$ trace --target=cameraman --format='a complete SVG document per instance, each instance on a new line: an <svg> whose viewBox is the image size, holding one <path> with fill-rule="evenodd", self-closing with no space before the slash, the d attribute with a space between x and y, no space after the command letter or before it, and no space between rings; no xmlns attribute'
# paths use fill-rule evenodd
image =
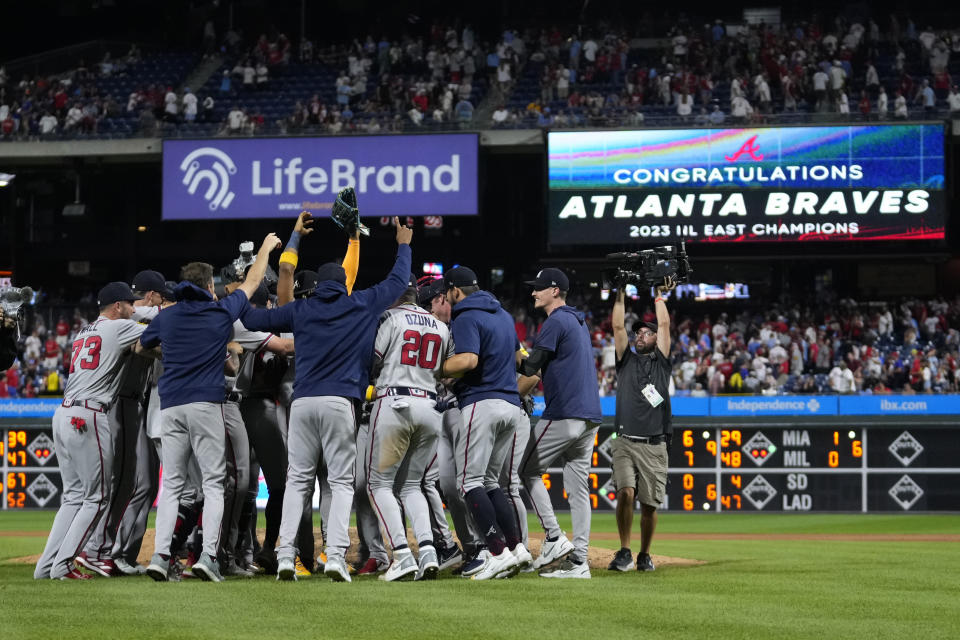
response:
<svg viewBox="0 0 960 640"><path fill-rule="evenodd" d="M5 314L0 308L0 371L6 370L12 366L16 359L18 354L17 343L17 329L16 318Z"/></svg>
<svg viewBox="0 0 960 640"><path fill-rule="evenodd" d="M613 449L613 479L618 490L616 516L621 547L608 567L609 570L628 571L635 566L629 549L635 499L641 502L641 548L636 560L636 568L640 571L654 571L649 551L657 519L656 509L664 499L668 465L667 442L670 437L672 419L668 389L671 372L668 356L670 352L670 317L662 296L676 285L669 277L662 286L657 286L655 304L657 324L639 321L634 324L636 353L630 349L625 323L624 286L619 288L612 315L618 382L616 401L616 420L617 436Z"/></svg>

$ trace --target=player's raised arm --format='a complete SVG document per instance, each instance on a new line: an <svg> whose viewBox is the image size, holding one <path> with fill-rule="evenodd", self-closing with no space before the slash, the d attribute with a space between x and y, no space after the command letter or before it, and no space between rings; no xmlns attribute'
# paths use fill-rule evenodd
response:
<svg viewBox="0 0 960 640"><path fill-rule="evenodd" d="M281 245L281 242L275 233L270 233L265 238L258 253L256 260L249 270L244 281L237 289L241 291L250 299L256 291L264 277L266 270L270 253Z"/></svg>
<svg viewBox="0 0 960 640"><path fill-rule="evenodd" d="M295 224L295 227L287 244L281 255L279 262L277 294L278 298L278 305L283 305L293 300L294 296L294 288L295 272L299 259L299 244L302 237L312 233L314 220L309 212L304 211L300 213Z"/></svg>

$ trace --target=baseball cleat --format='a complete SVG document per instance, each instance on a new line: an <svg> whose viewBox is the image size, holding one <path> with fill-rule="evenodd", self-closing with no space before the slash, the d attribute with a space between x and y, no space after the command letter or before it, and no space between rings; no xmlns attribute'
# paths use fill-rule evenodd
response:
<svg viewBox="0 0 960 640"><path fill-rule="evenodd" d="M328 556L323 572L335 582L352 582L346 563L343 557L335 556Z"/></svg>
<svg viewBox="0 0 960 640"><path fill-rule="evenodd" d="M83 552L75 558L75 563L80 566L94 572L103 577L110 577L116 573L116 568L112 559L102 559L89 557L86 552Z"/></svg>
<svg viewBox="0 0 960 640"><path fill-rule="evenodd" d="M418 571L418 567L417 562L409 548L397 551L394 551L393 561L385 573L379 576L379 580L390 582L397 581L410 580L414 579Z"/></svg>
<svg viewBox="0 0 960 640"><path fill-rule="evenodd" d="M275 574L277 571L277 567L278 563L276 554L274 550L265 547L261 549L254 559L256 564L263 568L265 574Z"/></svg>
<svg viewBox="0 0 960 640"><path fill-rule="evenodd" d="M419 564L415 579L416 581L425 580L435 580L439 572L439 565L437 553L434 547L428 546L420 548Z"/></svg>
<svg viewBox="0 0 960 640"><path fill-rule="evenodd" d="M253 578L256 573L241 566L234 561L230 561L225 564L223 572L224 577Z"/></svg>
<svg viewBox="0 0 960 640"><path fill-rule="evenodd" d="M569 556L561 562L560 567L550 570L543 570L539 575L545 578L572 578L587 579L591 578L589 567L587 562L577 563Z"/></svg>
<svg viewBox="0 0 960 640"><path fill-rule="evenodd" d="M642 552L638 554L636 561L636 567L638 571L655 571L655 566L650 555L647 553L642 553Z"/></svg>
<svg viewBox="0 0 960 640"><path fill-rule="evenodd" d="M483 567L470 578L473 580L485 580L497 578L507 578L517 574L517 560L513 553L508 549L504 548L500 555L487 554L487 559Z"/></svg>
<svg viewBox="0 0 960 640"><path fill-rule="evenodd" d="M357 575L372 575L384 572L389 568L389 563L371 557L367 559L365 563L357 570Z"/></svg>
<svg viewBox="0 0 960 640"><path fill-rule="evenodd" d="M556 540L550 541L545 540L542 545L540 553L538 557L533 563L534 569L540 569L548 565L564 558L575 550L574 545L564 535L560 535Z"/></svg>
<svg viewBox="0 0 960 640"><path fill-rule="evenodd" d="M193 574L200 577L203 581L222 582L224 579L219 570L217 561L209 556L207 553L203 553L192 568Z"/></svg>
<svg viewBox="0 0 960 640"><path fill-rule="evenodd" d="M459 547L455 545L451 547L441 548L438 553L439 571L443 571L463 563L464 557Z"/></svg>
<svg viewBox="0 0 960 640"><path fill-rule="evenodd" d="M614 558L608 566L608 570L625 572L634 568L634 564L631 551L627 548L621 548L616 554Z"/></svg>
<svg viewBox="0 0 960 640"><path fill-rule="evenodd" d="M154 554L146 570L146 574L154 580L157 581L167 581L170 562L164 559L158 554Z"/></svg>
<svg viewBox="0 0 960 640"><path fill-rule="evenodd" d="M312 575L311 571L304 565L299 556L295 557L295 565L296 575L299 577L308 577Z"/></svg>
<svg viewBox="0 0 960 640"><path fill-rule="evenodd" d="M288 558L283 558L278 560L278 567L276 573L276 580L291 581L297 581L296 561Z"/></svg>
<svg viewBox="0 0 960 640"><path fill-rule="evenodd" d="M461 575L465 577L471 577L482 569L491 555L487 549L483 549L478 552L477 556L467 562L463 565Z"/></svg>
<svg viewBox="0 0 960 640"><path fill-rule="evenodd" d="M145 573L146 568L141 565L132 565L123 558L114 559L114 565L119 573L125 576L130 576L141 575Z"/></svg>
<svg viewBox="0 0 960 640"><path fill-rule="evenodd" d="M517 560L518 572L525 572L532 571L533 557L523 544L521 543L514 548L513 552Z"/></svg>
<svg viewBox="0 0 960 640"><path fill-rule="evenodd" d="M319 572L325 572L325 565L327 561L327 555L325 551L322 551L318 556L316 560L316 570L319 574Z"/></svg>
<svg viewBox="0 0 960 640"><path fill-rule="evenodd" d="M57 578L58 579L63 581L72 580L86 580L93 579L91 575L80 572L77 568L71 568L66 574Z"/></svg>

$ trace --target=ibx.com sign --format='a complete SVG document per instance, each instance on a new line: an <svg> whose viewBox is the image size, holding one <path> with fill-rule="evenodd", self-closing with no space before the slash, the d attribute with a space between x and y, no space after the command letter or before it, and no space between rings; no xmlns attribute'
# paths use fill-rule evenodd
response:
<svg viewBox="0 0 960 640"><path fill-rule="evenodd" d="M476 134L196 140L167 140L163 146L163 192L162 217L166 220L292 217L304 209L317 216L328 215L339 191L350 186L356 190L361 216L477 215L477 156L478 142Z"/></svg>

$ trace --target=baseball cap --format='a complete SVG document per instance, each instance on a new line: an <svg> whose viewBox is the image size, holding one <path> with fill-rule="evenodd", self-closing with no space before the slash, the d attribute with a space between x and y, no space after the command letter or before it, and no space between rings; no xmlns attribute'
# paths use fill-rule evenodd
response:
<svg viewBox="0 0 960 640"><path fill-rule="evenodd" d="M310 270L303 270L296 273L294 277L294 295L299 296L311 292L316 288L318 280L317 272Z"/></svg>
<svg viewBox="0 0 960 640"><path fill-rule="evenodd" d="M458 266L446 272L443 280L446 289L455 288L459 288L469 286L476 286L478 283L477 277L474 271L466 267Z"/></svg>
<svg viewBox="0 0 960 640"><path fill-rule="evenodd" d="M655 333L658 331L658 325L654 322L650 322L638 321L633 324L632 330L635 334L642 328L646 328Z"/></svg>
<svg viewBox="0 0 960 640"><path fill-rule="evenodd" d="M547 268L540 271L535 279L530 281L526 281L525 284L533 286L537 291L552 287L557 287L562 291L569 291L569 280L565 274L559 269L555 268Z"/></svg>
<svg viewBox="0 0 960 640"><path fill-rule="evenodd" d="M97 299L99 307L104 307L119 301L125 301L132 302L138 299L127 283L123 282L111 282L102 288L98 293Z"/></svg>
<svg viewBox="0 0 960 640"><path fill-rule="evenodd" d="M429 304L436 296L444 294L446 288L443 278L436 278L426 282L419 287L417 296L418 304L425 306Z"/></svg>
<svg viewBox="0 0 960 640"><path fill-rule="evenodd" d="M160 293L164 298L173 299L173 291L168 285L163 275L157 271L151 270L145 270L136 274L132 282L131 290L136 294L138 298L142 298L144 293L150 291L154 291Z"/></svg>
<svg viewBox="0 0 960 640"><path fill-rule="evenodd" d="M342 266L337 263L330 262L320 266L317 271L317 278L318 282L332 280L341 284L346 284L346 275Z"/></svg>

